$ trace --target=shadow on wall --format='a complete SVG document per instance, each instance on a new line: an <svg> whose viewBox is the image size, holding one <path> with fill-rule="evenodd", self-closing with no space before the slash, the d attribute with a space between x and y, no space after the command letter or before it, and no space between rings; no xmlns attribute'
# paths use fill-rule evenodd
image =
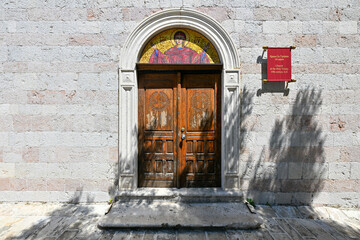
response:
<svg viewBox="0 0 360 240"><path fill-rule="evenodd" d="M246 189L246 197L254 199L255 203L286 204L292 204L296 205L311 204L313 200L323 188L323 181L326 177L327 169L324 158L324 151L323 146L325 141L325 137L322 133L322 129L317 120L317 115L322 103L322 99L321 92L317 92L313 89L305 89L298 92L294 103L289 114L276 121L272 129L268 147L264 146L258 159L254 159L251 153L243 170L242 179L242 187Z"/></svg>

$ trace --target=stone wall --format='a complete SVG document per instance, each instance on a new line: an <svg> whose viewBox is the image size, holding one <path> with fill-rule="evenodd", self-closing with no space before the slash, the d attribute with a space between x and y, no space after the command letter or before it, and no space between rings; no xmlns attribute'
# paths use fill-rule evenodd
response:
<svg viewBox="0 0 360 240"><path fill-rule="evenodd" d="M293 204L309 203L356 206L360 206L360 117L360 82L358 77L360 70L360 2L356 0L320 0L316 1L298 0L254 0L240 1L220 0L206 1L184 0L141 0L75 1L55 0L46 1L34 0L3 0L0 6L0 201L67 201L75 196L82 201L106 201L117 186L118 170L118 61L123 43L136 26L148 16L163 9L184 7L200 11L216 19L231 36L238 49L241 63L241 154L239 168L241 175L240 185L245 194L260 203ZM292 46L298 47L293 52L293 76L298 82L289 84L289 90L281 83L262 83L261 79L265 76L266 56L261 46Z"/></svg>

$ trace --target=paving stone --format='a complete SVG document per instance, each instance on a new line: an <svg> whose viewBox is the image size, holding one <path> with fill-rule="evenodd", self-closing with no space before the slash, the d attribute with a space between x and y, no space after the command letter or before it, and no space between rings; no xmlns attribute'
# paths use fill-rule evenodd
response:
<svg viewBox="0 0 360 240"><path fill-rule="evenodd" d="M299 212L301 213L304 218L309 219L315 219L317 218L317 214L313 208L309 206L301 206L299 207L298 208Z"/></svg>
<svg viewBox="0 0 360 240"><path fill-rule="evenodd" d="M72 230L67 230L64 232L63 233L59 238L56 239L58 240L66 240L74 238L78 233L80 231L77 229L70 229Z"/></svg>
<svg viewBox="0 0 360 240"><path fill-rule="evenodd" d="M56 217L52 217L46 226L45 226L37 233L37 237L59 237L65 230L75 219L73 218L64 217L60 217L54 216Z"/></svg>
<svg viewBox="0 0 360 240"><path fill-rule="evenodd" d="M206 239L206 235L204 231L194 231L178 230L177 233L177 239L180 240L191 240L193 239L204 240Z"/></svg>
<svg viewBox="0 0 360 240"><path fill-rule="evenodd" d="M206 233L207 237L208 240L226 240L227 238L227 237L224 231L220 232L207 231Z"/></svg>
<svg viewBox="0 0 360 240"><path fill-rule="evenodd" d="M327 224L323 221L319 220L316 220L316 223L320 225L323 229L338 240L346 240L347 238L341 233L334 228Z"/></svg>
<svg viewBox="0 0 360 240"><path fill-rule="evenodd" d="M287 219L287 221L300 235L304 238L310 238L308 239L314 238L315 240L315 235L313 234L298 221L301 219Z"/></svg>
<svg viewBox="0 0 360 240"><path fill-rule="evenodd" d="M119 231L121 232L116 232L113 236L112 240L127 240L131 239L130 236L131 236L131 232L129 231Z"/></svg>
<svg viewBox="0 0 360 240"><path fill-rule="evenodd" d="M99 240L111 240L113 237L115 233L114 231L103 231L101 234L101 238L100 236Z"/></svg>
<svg viewBox="0 0 360 240"><path fill-rule="evenodd" d="M131 234L131 239L134 240L142 240L144 237L145 231L132 231Z"/></svg>
<svg viewBox="0 0 360 240"><path fill-rule="evenodd" d="M303 218L303 217L299 211L296 207L288 206L274 206L273 208L278 216L280 217L289 218Z"/></svg>
<svg viewBox="0 0 360 240"><path fill-rule="evenodd" d="M275 210L271 207L270 206L262 205L257 205L255 211L256 209L256 213L263 217L269 218L273 217L277 217Z"/></svg>
<svg viewBox="0 0 360 240"><path fill-rule="evenodd" d="M229 240L243 240L243 231L235 230L230 231L229 229L226 233Z"/></svg>
<svg viewBox="0 0 360 240"><path fill-rule="evenodd" d="M156 234L156 239L159 240L176 240L176 232L175 230L169 231L158 231Z"/></svg>
<svg viewBox="0 0 360 240"><path fill-rule="evenodd" d="M276 240L290 240L292 239L288 234L284 233L272 233L271 236Z"/></svg>
<svg viewBox="0 0 360 240"><path fill-rule="evenodd" d="M360 211L349 209L342 209L342 210L349 218L356 219L360 221Z"/></svg>
<svg viewBox="0 0 360 240"><path fill-rule="evenodd" d="M355 239L360 239L360 236L359 229L354 229L351 227L345 224L340 224L336 222L332 221L326 221L326 224L337 230L337 231L350 238Z"/></svg>
<svg viewBox="0 0 360 240"><path fill-rule="evenodd" d="M144 238L142 239L147 240L152 240L157 238L155 238L156 236L156 232L154 231L146 231L144 235Z"/></svg>
<svg viewBox="0 0 360 240"><path fill-rule="evenodd" d="M301 219L297 220L306 228L319 240L327 240L336 239L333 237L319 226L314 220Z"/></svg>
<svg viewBox="0 0 360 240"><path fill-rule="evenodd" d="M281 228L292 238L290 239L297 240L301 240L302 238L298 232L284 219L276 219L276 220Z"/></svg>
<svg viewBox="0 0 360 240"><path fill-rule="evenodd" d="M267 240L273 240L273 238L268 231L261 231L257 230L259 231L248 232L250 231L244 231L243 234L243 239L248 240L256 240L260 239Z"/></svg>
<svg viewBox="0 0 360 240"><path fill-rule="evenodd" d="M276 220L272 218L269 218L265 220L263 225L265 229L266 229L270 232L275 233L284 233L284 230L281 228Z"/></svg>
<svg viewBox="0 0 360 240"><path fill-rule="evenodd" d="M327 207L324 207L324 209L328 212L329 218L335 221L341 221L345 222L349 220L347 216L344 212L339 209Z"/></svg>

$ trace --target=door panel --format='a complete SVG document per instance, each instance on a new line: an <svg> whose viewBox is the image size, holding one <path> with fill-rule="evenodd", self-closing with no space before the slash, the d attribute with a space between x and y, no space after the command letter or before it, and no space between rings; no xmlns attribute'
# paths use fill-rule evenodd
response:
<svg viewBox="0 0 360 240"><path fill-rule="evenodd" d="M175 138L176 116L175 112L177 99L176 98L176 74L139 74L139 154L139 187L176 187L176 180L175 176L176 170L176 152L174 147L175 143Z"/></svg>
<svg viewBox="0 0 360 240"><path fill-rule="evenodd" d="M220 187L220 147L219 143L220 137L220 119L219 115L220 103L220 99L217 93L218 85L220 78L220 74L182 74L181 103L181 127L185 128L184 132L186 137L180 144L181 147L179 156L180 160L181 182L181 187Z"/></svg>
<svg viewBox="0 0 360 240"><path fill-rule="evenodd" d="M220 187L220 99L218 88L220 81L220 74L188 73L178 71L174 73L139 73L139 187ZM180 138L183 133L185 138Z"/></svg>

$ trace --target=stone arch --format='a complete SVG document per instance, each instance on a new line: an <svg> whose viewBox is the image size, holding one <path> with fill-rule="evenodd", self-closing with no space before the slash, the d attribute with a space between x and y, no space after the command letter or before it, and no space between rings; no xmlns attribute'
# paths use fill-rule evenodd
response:
<svg viewBox="0 0 360 240"><path fill-rule="evenodd" d="M189 28L202 34L212 42L219 54L225 69L238 69L240 65L239 62L239 58L234 44L229 35L221 25L217 21L202 13L194 10L182 9L172 9L166 10L154 14L141 22L128 37L123 47L120 60L120 69L134 69L137 61L138 60L143 48L147 41L160 32L171 28L180 27Z"/></svg>
<svg viewBox="0 0 360 240"><path fill-rule="evenodd" d="M221 126L222 130L222 167L222 188L240 188L238 162L240 152L234 152L234 145L239 145L239 124L233 121L239 121L240 87L240 76L239 72L240 60L235 46L229 35L221 25L217 21L203 13L194 10L186 9L169 9L154 14L144 20L131 32L126 41L121 52L119 64L119 189L135 189L137 186L137 153L137 129L138 125L137 112L137 91L136 64L145 45L152 37L162 31L173 28L188 28L200 33L210 40L215 47L223 64L222 85L222 122Z"/></svg>

